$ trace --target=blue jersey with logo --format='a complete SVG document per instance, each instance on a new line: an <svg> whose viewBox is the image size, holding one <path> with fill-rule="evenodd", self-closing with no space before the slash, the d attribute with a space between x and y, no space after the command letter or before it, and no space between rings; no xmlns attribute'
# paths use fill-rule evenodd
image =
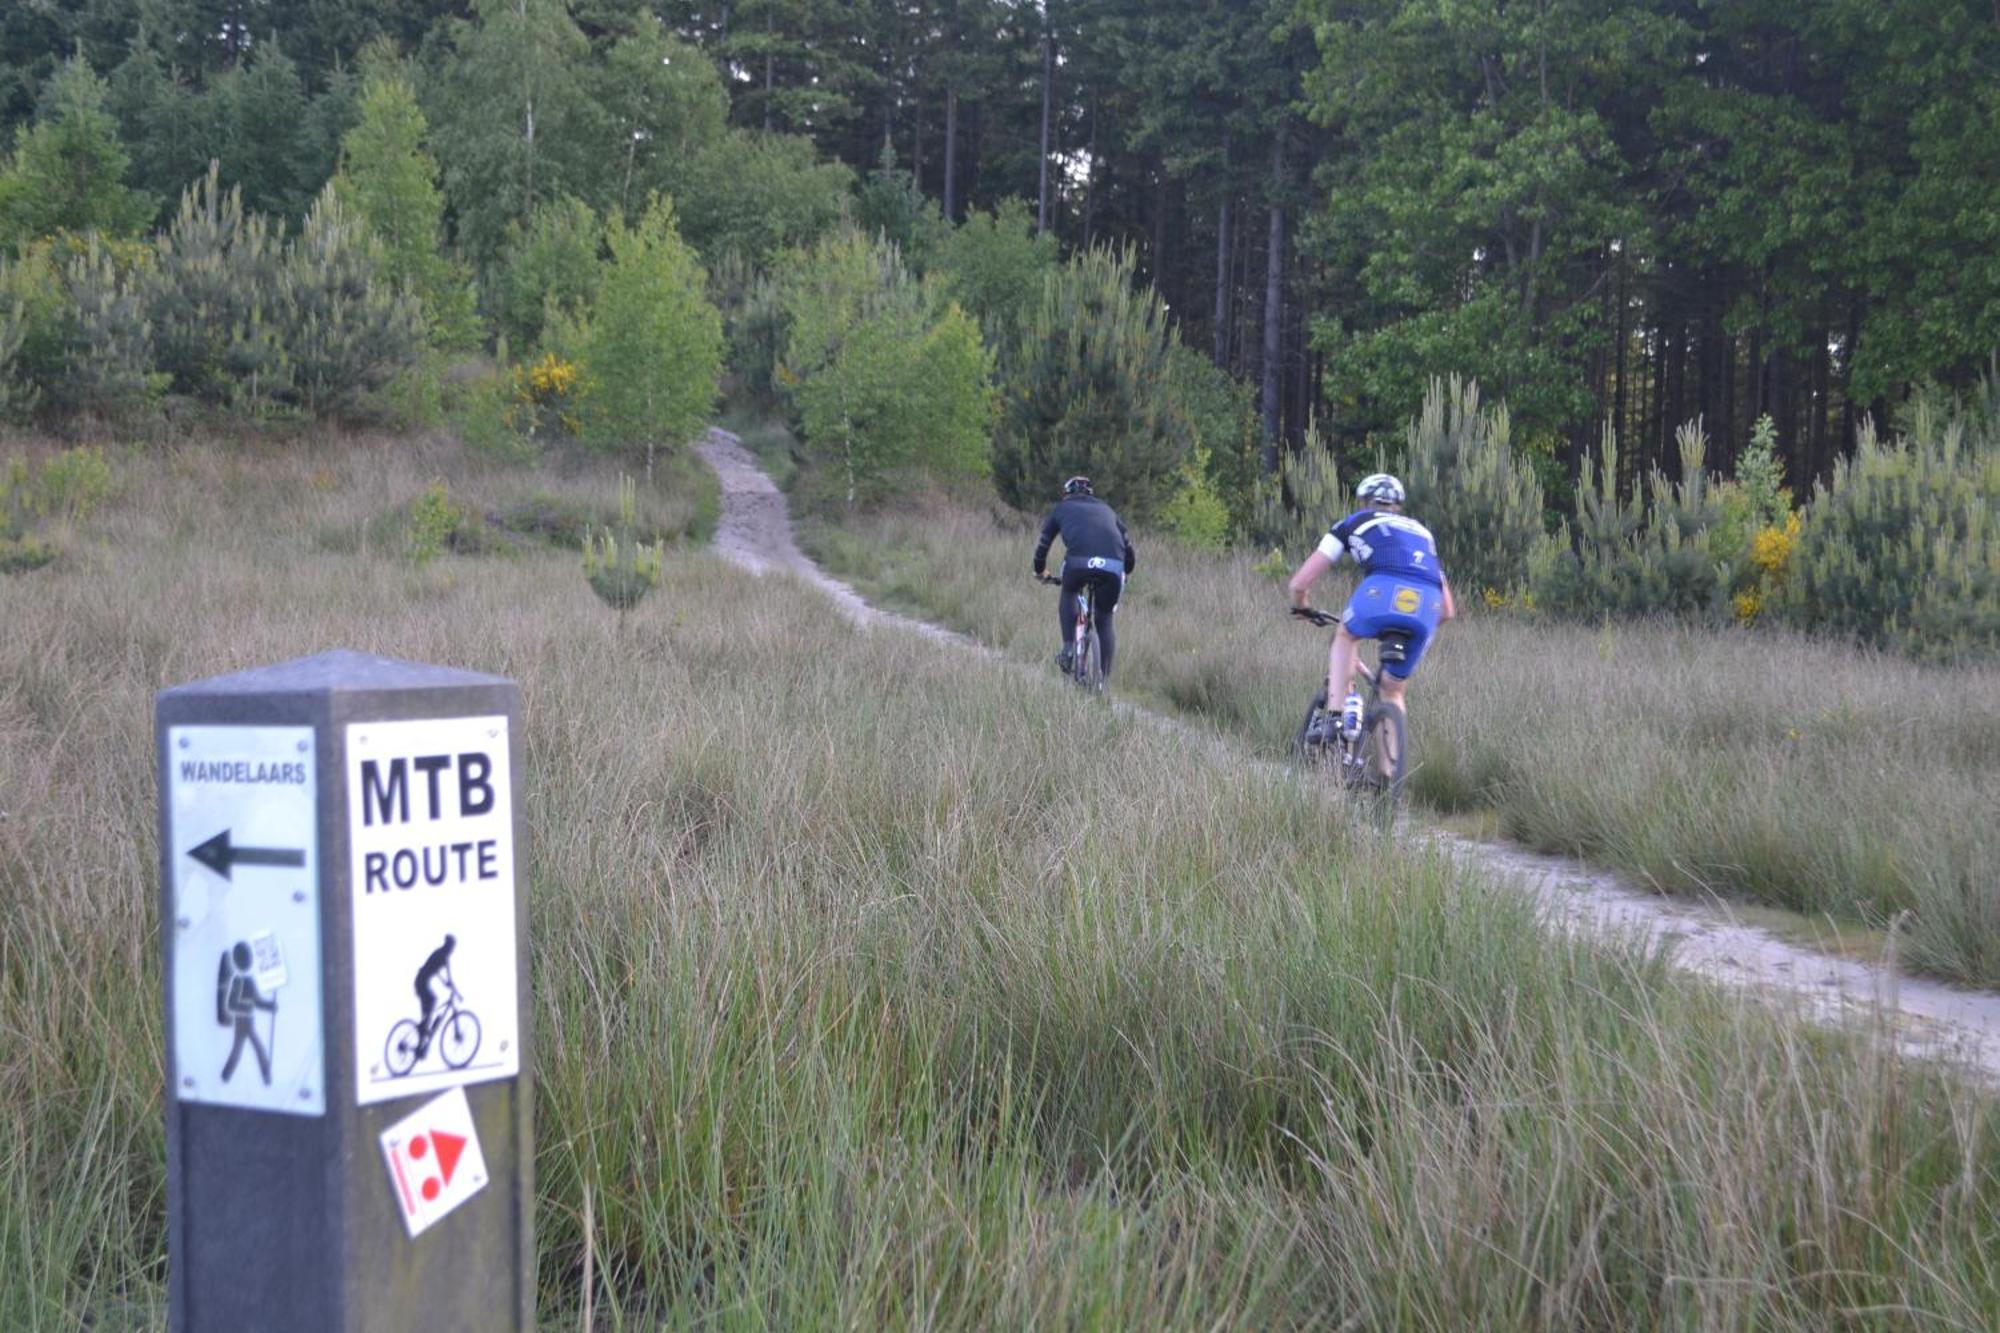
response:
<svg viewBox="0 0 2000 1333"><path fill-rule="evenodd" d="M1424 525L1403 515L1366 508L1336 522L1319 546L1320 552L1336 563L1343 553L1351 554L1365 575L1385 574L1442 588L1444 575L1439 565L1434 537Z"/></svg>

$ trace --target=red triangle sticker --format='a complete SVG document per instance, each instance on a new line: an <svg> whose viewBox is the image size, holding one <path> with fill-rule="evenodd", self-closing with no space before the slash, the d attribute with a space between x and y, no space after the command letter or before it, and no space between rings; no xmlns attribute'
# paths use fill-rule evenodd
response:
<svg viewBox="0 0 2000 1333"><path fill-rule="evenodd" d="M466 1138L433 1129L429 1136L436 1150L438 1167L445 1185L449 1185L466 1143Z"/></svg>

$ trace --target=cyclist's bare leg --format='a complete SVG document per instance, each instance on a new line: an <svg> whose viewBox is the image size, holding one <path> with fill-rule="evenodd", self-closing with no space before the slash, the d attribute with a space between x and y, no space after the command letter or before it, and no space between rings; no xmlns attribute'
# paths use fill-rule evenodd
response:
<svg viewBox="0 0 2000 1333"><path fill-rule="evenodd" d="M1354 692L1354 681L1360 641L1343 626L1337 628L1329 653L1327 709L1337 712L1348 694Z"/></svg>
<svg viewBox="0 0 2000 1333"><path fill-rule="evenodd" d="M1407 681L1385 671L1379 674L1379 688L1380 698L1385 702L1393 705L1407 716L1405 697Z"/></svg>

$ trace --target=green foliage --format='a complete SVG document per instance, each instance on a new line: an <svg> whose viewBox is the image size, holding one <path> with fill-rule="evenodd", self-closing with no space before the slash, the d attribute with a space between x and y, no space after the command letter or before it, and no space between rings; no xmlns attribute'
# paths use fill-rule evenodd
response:
<svg viewBox="0 0 2000 1333"><path fill-rule="evenodd" d="M668 32L654 13L640 12L631 29L606 51L594 88L607 124L605 167L617 177L600 181L595 195L609 208L629 213L655 192L679 195L685 191L684 164L723 138L728 106L719 71L708 56Z"/></svg>
<svg viewBox="0 0 2000 1333"><path fill-rule="evenodd" d="M466 517L464 509L452 500L445 482L441 479L432 482L409 506L406 532L410 558L421 569L444 551Z"/></svg>
<svg viewBox="0 0 2000 1333"><path fill-rule="evenodd" d="M925 198L912 173L897 166L893 148L885 141L874 168L860 184L855 203L855 223L867 234L881 237L891 243L915 273L924 275L949 229L936 205Z"/></svg>
<svg viewBox="0 0 2000 1333"><path fill-rule="evenodd" d="M1469 593L1489 588L1505 596L1525 584L1530 555L1543 543L1543 495L1532 467L1513 450L1509 412L1504 404L1482 407L1477 383L1454 376L1448 381L1432 380L1420 416L1410 423L1406 435L1404 474L1408 494L1406 510L1426 525L1436 538L1441 563L1455 585Z"/></svg>
<svg viewBox="0 0 2000 1333"><path fill-rule="evenodd" d="M1169 353L1169 387L1175 405L1187 422L1193 450L1202 460L1199 470L1202 488L1222 501L1227 511L1227 530L1232 533L1249 532L1254 523L1260 473L1261 435L1254 388L1217 367L1208 357L1176 341Z"/></svg>
<svg viewBox="0 0 2000 1333"><path fill-rule="evenodd" d="M685 239L706 257L734 251L757 264L768 263L783 248L811 243L838 224L852 188L853 171L840 163L820 160L810 141L796 136L732 130L689 159L676 196Z"/></svg>
<svg viewBox="0 0 2000 1333"><path fill-rule="evenodd" d="M478 341L479 327L470 272L442 251L443 194L438 185L438 168L426 146L428 126L406 72L393 65L375 68L363 86L358 106L358 121L342 140L342 169L334 179L347 209L364 221L380 246L382 277L418 298L432 346L467 349Z"/></svg>
<svg viewBox="0 0 2000 1333"><path fill-rule="evenodd" d="M1593 617L1606 613L1635 614L1664 613L1720 619L1728 614L1729 574L1711 550L1710 533L1722 514L1713 480L1705 471L1706 436L1697 422L1678 430L1682 480L1675 484L1656 468L1647 479L1646 492L1620 499L1616 437L1607 428L1598 456L1585 459L1585 485L1579 489L1577 520L1530 557L1531 592L1536 608L1562 615Z"/></svg>
<svg viewBox="0 0 2000 1333"><path fill-rule="evenodd" d="M706 279L693 253L678 234L671 201L655 196L634 226L614 218L606 234L611 258L603 269L577 354L587 382L582 416L585 438L606 448L645 447L649 480L656 448L674 448L699 433L713 408L722 354L721 317L706 297Z"/></svg>
<svg viewBox="0 0 2000 1333"><path fill-rule="evenodd" d="M584 309L599 286L605 228L588 205L572 196L538 204L525 226L509 222L498 282L498 319L502 334L522 354L539 346L552 308L572 317Z"/></svg>
<svg viewBox="0 0 2000 1333"><path fill-rule="evenodd" d="M317 121L298 66L274 39L254 42L246 56L213 81L195 110L207 123L210 155L221 160L222 179L242 189L245 209L288 221L300 218L333 170L339 130L328 136Z"/></svg>
<svg viewBox="0 0 2000 1333"><path fill-rule="evenodd" d="M146 304L152 327L152 365L169 379L172 391L219 403L235 403L255 410L286 387L288 372L281 328L271 320L277 306L282 250L263 215L245 213L240 187L221 191L219 163L211 163L206 175L184 191L174 219L155 241L156 258L146 284Z"/></svg>
<svg viewBox="0 0 2000 1333"><path fill-rule="evenodd" d="M21 364L21 354L28 331L24 303L9 300L7 265L0 260L0 420L19 420L25 418L39 397L39 390L27 377Z"/></svg>
<svg viewBox="0 0 2000 1333"><path fill-rule="evenodd" d="M1806 507L1785 609L1798 622L1932 658L1951 659L1991 653L2000 646L2000 433L1990 424L1958 417L1946 422L1927 409L1918 413L1909 435L1887 444L1866 427L1854 457L1837 461L1832 475Z"/></svg>
<svg viewBox="0 0 2000 1333"><path fill-rule="evenodd" d="M461 438L481 453L503 464L520 465L532 462L540 454L537 442L517 426L515 415L515 392L513 378L503 372L483 376L464 386L451 418Z"/></svg>
<svg viewBox="0 0 2000 1333"><path fill-rule="evenodd" d="M1339 476L1339 459L1331 441L1311 422L1299 448L1280 451L1277 473L1257 477L1250 532L1259 547L1269 547L1286 573L1313 550L1334 523L1351 511L1351 501Z"/></svg>
<svg viewBox="0 0 2000 1333"><path fill-rule="evenodd" d="M79 54L64 63L45 90L37 120L17 133L11 159L0 173L0 250L61 232L99 231L112 236L132 235L153 216L153 202L124 185L130 158L118 137L116 122L105 108L105 86Z"/></svg>
<svg viewBox="0 0 2000 1333"><path fill-rule="evenodd" d="M1082 472L1132 521L1146 522L1172 497L1175 477L1193 445L1187 419L1175 402L1169 379L1173 337L1164 303L1153 289L1135 287L1132 256L1096 247L1046 276L1040 301L1022 327L1005 362L1004 405L994 451L994 477L1002 498L1017 507L1031 507L1058 493L1063 477Z"/></svg>
<svg viewBox="0 0 2000 1333"><path fill-rule="evenodd" d="M1783 461L1777 455L1775 422L1765 413L1754 424L1751 440L1738 457L1734 478L1717 487L1718 518L1710 537L1710 551L1728 570L1737 618L1745 622L1754 619L1783 578L1790 551L1793 512L1791 495L1785 485Z"/></svg>
<svg viewBox="0 0 2000 1333"><path fill-rule="evenodd" d="M850 226L811 248L785 256L776 275L776 294L787 332L776 380L798 417L809 457L840 474L848 503L877 494L903 469L916 467L944 474L983 474L993 418L990 357L970 316L947 298L936 280L921 281L909 274L892 244Z"/></svg>
<svg viewBox="0 0 2000 1333"><path fill-rule="evenodd" d="M1233 528L1232 516L1210 476L1210 456L1207 449L1197 446L1188 462L1182 465L1178 489L1157 516L1160 526L1185 543L1199 548L1220 549L1226 545Z"/></svg>
<svg viewBox="0 0 2000 1333"><path fill-rule="evenodd" d="M615 525L585 531L583 546L583 569L591 590L605 603L619 612L621 628L626 614L660 583L664 551L662 542L645 543L636 534L636 485L630 477L622 477L619 486L619 518Z"/></svg>
<svg viewBox="0 0 2000 1333"><path fill-rule="evenodd" d="M416 359L422 344L422 321L414 299L396 290L381 274L380 249L361 220L346 209L331 182L312 207L299 234L287 245L279 276L278 319L289 365L291 397L311 416L326 416L353 406L361 395L380 388Z"/></svg>
<svg viewBox="0 0 2000 1333"><path fill-rule="evenodd" d="M451 53L432 88L438 153L461 241L478 265L488 265L498 255L509 223L524 224L541 202L569 193L586 196L603 160L602 114L587 89L589 43L572 18L567 0L474 0L470 19L450 21L445 30Z"/></svg>
<svg viewBox="0 0 2000 1333"><path fill-rule="evenodd" d="M97 511L110 496L113 484L112 469L101 447L80 446L60 451L43 460L27 490L26 505L28 512L38 517L51 517L70 524L81 522Z"/></svg>
<svg viewBox="0 0 2000 1333"><path fill-rule="evenodd" d="M62 373L42 388L46 401L64 410L119 417L146 405L162 386L151 374L150 337L137 252L118 249L91 233L70 258L62 273L67 303L63 330Z"/></svg>
<svg viewBox="0 0 2000 1333"><path fill-rule="evenodd" d="M1045 232L1037 235L1027 203L1017 198L1006 198L991 212L972 211L962 223L945 234L938 245L932 268L943 276L948 291L979 323L989 345L998 350L1012 345L1023 317L1039 298L1044 278L1061 261L1055 235Z"/></svg>

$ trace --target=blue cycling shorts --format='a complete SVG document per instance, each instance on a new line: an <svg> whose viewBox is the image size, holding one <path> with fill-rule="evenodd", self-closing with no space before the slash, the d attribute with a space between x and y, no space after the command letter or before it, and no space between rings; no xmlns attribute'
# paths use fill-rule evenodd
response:
<svg viewBox="0 0 2000 1333"><path fill-rule="evenodd" d="M1385 631L1400 631L1411 636L1405 661L1385 667L1389 675L1405 680L1415 671L1442 613L1442 590L1436 586L1388 574L1373 574L1362 579L1341 615L1341 624L1356 638L1377 638Z"/></svg>

